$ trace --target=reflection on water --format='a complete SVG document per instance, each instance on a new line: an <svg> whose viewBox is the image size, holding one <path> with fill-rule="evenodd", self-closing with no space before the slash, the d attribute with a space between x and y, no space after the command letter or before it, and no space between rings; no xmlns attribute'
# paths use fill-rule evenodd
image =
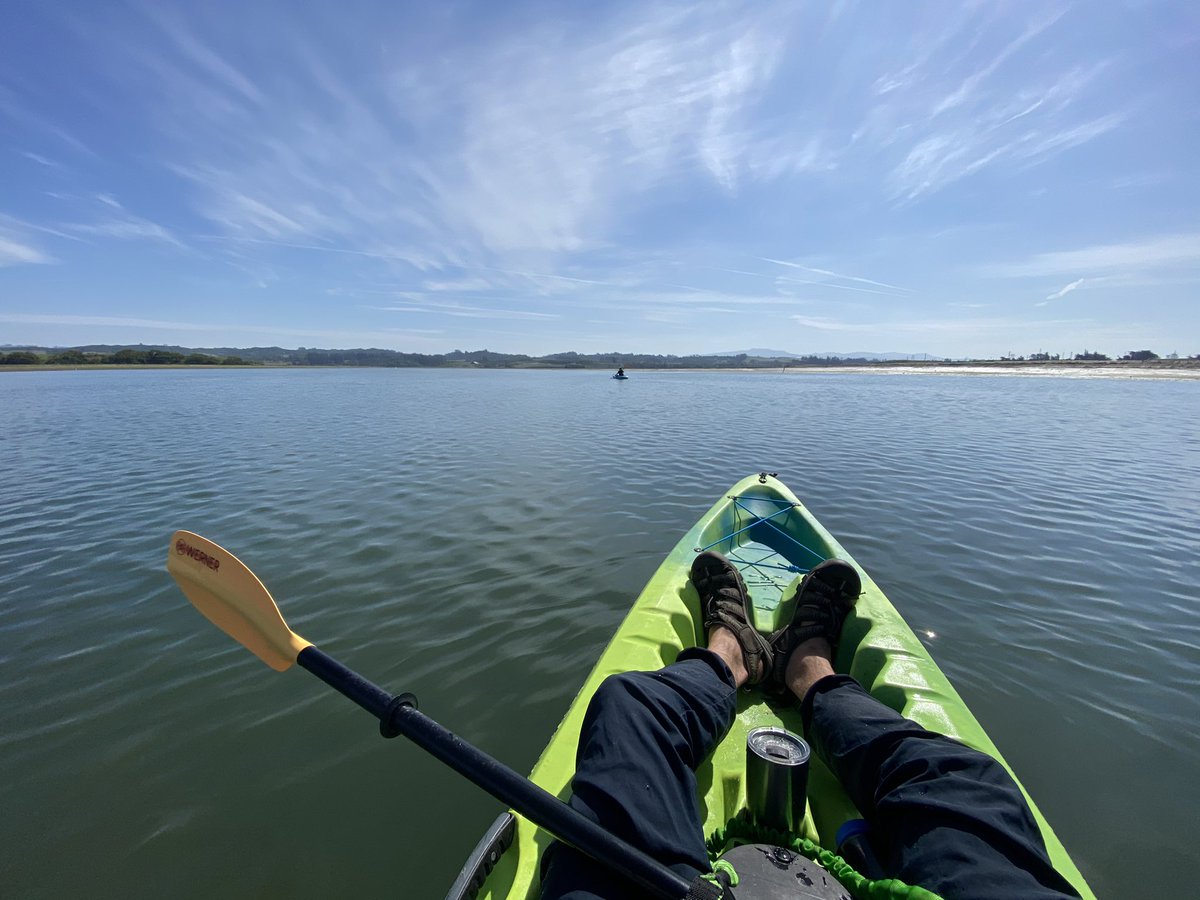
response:
<svg viewBox="0 0 1200 900"><path fill-rule="evenodd" d="M296 630L390 689L416 691L426 711L518 770L527 770L634 596L678 537L740 476L767 468L782 477L874 577L930 648L1029 788L1100 896L1183 895L1200 858L1190 835L1200 771L1196 546L1200 545L1200 384L1163 381L636 372L623 384L602 373L369 370L293 371L28 372L0 377L0 770L0 880L5 896L196 897L440 896L497 805L409 745L379 740L371 719L296 669L277 676L196 616L163 571L167 539L174 528L190 528L234 550L265 580ZM1138 873L1109 850L1118 840L1127 860L1149 853L1156 867Z"/></svg>

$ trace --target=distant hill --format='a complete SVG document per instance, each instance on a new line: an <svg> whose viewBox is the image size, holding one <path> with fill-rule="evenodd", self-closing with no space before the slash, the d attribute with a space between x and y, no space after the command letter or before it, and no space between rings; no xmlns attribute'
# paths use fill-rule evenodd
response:
<svg viewBox="0 0 1200 900"><path fill-rule="evenodd" d="M721 369L850 366L920 358L909 354L800 354L762 348L705 355L684 356L618 353L580 354L572 351L536 357L483 350L467 351L456 350L445 354L418 354L375 348L336 349L261 347L239 348L226 347L191 348L174 345L147 345L94 344L74 347L10 347L14 352L4 354L3 365L197 365L354 366L415 367L617 368L650 369L694 368Z"/></svg>
<svg viewBox="0 0 1200 900"><path fill-rule="evenodd" d="M719 352L711 354L712 356L725 357L731 357L744 355L749 357L766 358L800 358L800 354L796 354L788 351L776 350L760 348L750 348L752 349Z"/></svg>
<svg viewBox="0 0 1200 900"><path fill-rule="evenodd" d="M111 354L125 349L160 350L168 352L209 354L222 357L239 356L244 359L260 362L288 362L291 354L298 352L278 347L224 348L189 348L176 345L150 344L139 344L135 345L121 344L112 345L104 344L95 344L70 348L86 353Z"/></svg>
<svg viewBox="0 0 1200 900"><path fill-rule="evenodd" d="M357 363L370 365L407 364L430 365L433 358L441 357L448 361L470 362L484 364L497 361L501 358L563 362L602 367L611 364L642 364L654 367L669 366L685 359L692 365L706 365L701 359L728 359L741 356L765 360L789 359L802 360L810 364L815 360L866 361L926 360L936 358L925 354L887 352L877 353L864 351L796 353L777 349L753 348L682 357L616 353L586 355L570 352L531 357L520 354L496 354L485 350L466 353L459 351L447 354L408 354L397 351L373 349L333 350L300 347L294 350L276 346L243 348L223 347L192 348L165 344L94 344L69 347L41 347L25 345L1 344L0 350L28 350L45 354L70 349L90 354L112 354L126 349L149 350L188 354L199 353L222 357L236 356L248 361L272 364L354 364L346 357L357 354Z"/></svg>
<svg viewBox="0 0 1200 900"><path fill-rule="evenodd" d="M901 353L893 352L878 353L865 351L795 353L787 351L759 348L752 348L747 350L726 351L710 354L719 357L733 357L743 355L748 357L774 359L783 358L801 359L828 358L846 360L866 360L881 361L931 359L928 354Z"/></svg>
<svg viewBox="0 0 1200 900"><path fill-rule="evenodd" d="M825 356L846 359L865 359L879 361L912 360L926 360L936 358L928 354L922 353L904 353L892 352L876 353L865 351L853 351L851 352L838 352L807 354L805 355Z"/></svg>

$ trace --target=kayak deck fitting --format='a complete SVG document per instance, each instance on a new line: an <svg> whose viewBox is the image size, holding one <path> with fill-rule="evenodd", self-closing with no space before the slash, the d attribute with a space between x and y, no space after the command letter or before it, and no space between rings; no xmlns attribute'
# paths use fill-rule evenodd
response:
<svg viewBox="0 0 1200 900"><path fill-rule="evenodd" d="M783 483L767 472L742 479L687 532L652 576L593 668L531 773L531 780L564 800L568 798L581 723L592 695L608 675L633 670L653 671L671 663L684 648L704 644L698 596L690 581L691 563L699 550L719 550L739 568L751 595L756 628L770 634L789 620L794 606L794 583L821 560L837 557L857 566L864 586L856 608L845 621L834 663L834 670L850 674L877 699L926 728L947 735L990 755L1012 770L922 644L875 583ZM739 691L737 716L728 734L697 770L698 800L706 836L722 828L746 806L745 747L748 730L772 725L803 734L798 701L772 701L754 689ZM486 900L530 900L537 897L539 861L552 838L525 819L510 812L501 815L480 841L447 896L447 900L476 897ZM798 835L833 850L838 827L859 815L830 771L814 755L810 764L807 811ZM1022 785L1054 866L1087 898L1095 898L1068 854Z"/></svg>

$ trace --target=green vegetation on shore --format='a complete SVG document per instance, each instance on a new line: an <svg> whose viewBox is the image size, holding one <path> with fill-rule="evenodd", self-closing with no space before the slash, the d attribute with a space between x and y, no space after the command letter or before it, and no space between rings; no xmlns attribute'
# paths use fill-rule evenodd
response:
<svg viewBox="0 0 1200 900"><path fill-rule="evenodd" d="M168 365L203 366L214 365L247 365L247 361L235 355L220 355L197 351L182 352L160 348L126 347L110 353L89 351L81 348L55 349L33 348L0 354L0 365L21 366L35 365L64 366L113 365L123 366Z"/></svg>
<svg viewBox="0 0 1200 900"><path fill-rule="evenodd" d="M1005 356L998 360L902 359L880 360L866 357L810 356L754 356L745 353L683 356L617 353L585 354L566 352L537 357L481 350L465 352L457 350L446 354L421 354L379 349L287 349L276 347L191 349L171 346L124 346L92 345L70 348L21 347L0 355L0 366L11 367L157 366L215 366L220 365L496 368L606 369L622 367L639 370L658 369L777 369L823 367L965 366L986 364L1005 367L1048 364L1065 366L1128 365L1192 368L1200 365L1200 355L1179 359L1174 353L1166 360L1149 350L1131 351L1116 361L1104 354L1086 351L1070 359L1039 352L1024 356Z"/></svg>

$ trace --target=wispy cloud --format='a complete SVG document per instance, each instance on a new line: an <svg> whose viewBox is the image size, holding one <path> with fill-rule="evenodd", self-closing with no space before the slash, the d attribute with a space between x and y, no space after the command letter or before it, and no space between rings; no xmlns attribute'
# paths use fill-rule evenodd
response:
<svg viewBox="0 0 1200 900"><path fill-rule="evenodd" d="M29 235L33 231L58 235L54 229L43 228L10 215L0 213L0 267L27 265L49 264L59 262L56 258L41 248Z"/></svg>
<svg viewBox="0 0 1200 900"><path fill-rule="evenodd" d="M51 263L55 261L52 257L32 246L4 236L0 234L0 267L28 264L42 264Z"/></svg>
<svg viewBox="0 0 1200 900"><path fill-rule="evenodd" d="M954 92L947 96L934 107L932 112L935 117L965 103L974 96L983 82L994 74L1006 61L1031 40L1039 35L1061 18L1065 10L1055 10L1035 21L1022 32L1018 37L1007 44L984 66L971 72Z"/></svg>
<svg viewBox="0 0 1200 900"><path fill-rule="evenodd" d="M1109 184L1112 189L1123 190L1153 187L1166 183L1172 179L1173 173L1164 171L1144 172L1114 177Z"/></svg>
<svg viewBox="0 0 1200 900"><path fill-rule="evenodd" d="M763 261L816 274L822 275L832 279L845 280L877 286L899 292L909 292L909 289L859 276L841 274L825 269L817 268L793 262L763 257Z"/></svg>
<svg viewBox="0 0 1200 900"><path fill-rule="evenodd" d="M141 8L158 26L174 48L172 57L183 62L199 79L222 88L254 104L262 104L264 100L263 94L241 71L189 29L188 25L178 13L160 4L148 4ZM185 67L171 71L171 76L177 76Z"/></svg>
<svg viewBox="0 0 1200 900"><path fill-rule="evenodd" d="M1083 286L1086 280L1085 278L1079 278L1047 296L1044 300L1049 301L1059 299L1069 293Z"/></svg>
<svg viewBox="0 0 1200 900"><path fill-rule="evenodd" d="M22 101L14 91L0 84L0 117L6 117L40 136L49 137L68 146L80 154L95 157L93 151L76 137L51 119L33 111L28 103ZM39 162L45 157L37 158L37 154L25 154Z"/></svg>
<svg viewBox="0 0 1200 900"><path fill-rule="evenodd" d="M726 191L734 191L743 177L771 173L755 164L756 135L742 114L777 68L783 35L771 12L744 8L640 8L636 17L611 20L590 36L565 36L558 27L537 29L469 64L458 84L459 96L443 97L438 105L464 109L464 141L454 165L438 175L441 199L454 214L469 224L487 250L502 253L530 249L570 253L595 244L595 232L611 225L615 204L697 166ZM501 87L482 73L504 67L512 79Z"/></svg>
<svg viewBox="0 0 1200 900"><path fill-rule="evenodd" d="M300 29L282 28L271 50L276 77L264 77L245 35L220 19L163 7L143 8L158 41L132 41L116 30L104 33L122 50L112 72L151 104L150 119L174 148L165 165L189 184L195 210L228 237L408 263L423 271L503 263L531 253L561 258L602 246L621 206L687 173L701 173L724 192L735 193L745 184L833 170L854 159L876 171L891 166L891 196L910 201L991 165L1038 161L1118 127L1120 113L1064 121L1063 112L1087 91L1104 66L1021 69L1023 56L1058 27L1062 12L1029 16L953 15L937 33L921 32L917 57L888 76L867 72L857 79L887 96L887 109L850 105L811 121L755 116L782 76L796 77L797 51L813 30L857 27L846 14L803 25L803 16L782 7L734 3L710 8L636 7L594 16L585 30L554 21L492 35L486 45L453 44L441 58L408 63L407 40L384 27L379 39L397 50L376 68L329 55ZM905 290L881 281L806 267L837 290ZM1016 90L988 92L987 85L1002 72L1015 74ZM974 61L989 42L992 49L983 66Z"/></svg>
<svg viewBox="0 0 1200 900"><path fill-rule="evenodd" d="M140 240L162 242L182 249L185 245L166 227L129 211L112 195L102 193L86 196L58 193L55 198L75 204L76 210L94 216L98 203L103 209L103 217L87 221L55 222L53 226L35 223L0 214L0 225L7 222L13 228L22 231L34 231L77 242L89 242L89 239L100 238L131 241Z"/></svg>
<svg viewBox="0 0 1200 900"><path fill-rule="evenodd" d="M24 242L29 239L24 235L31 231L49 235L71 241L79 242L84 239L60 229L32 222L12 216L0 213L0 237L5 235L20 242Z"/></svg>
<svg viewBox="0 0 1200 900"><path fill-rule="evenodd" d="M990 340L1027 342L1030 324L1027 319L1014 316L1010 317L929 319L892 321L851 321L829 317L797 316L791 317L796 324L804 328L820 331L872 335L882 339L898 334L926 336L941 343L947 339L964 339L973 335L981 335ZM1070 329L1081 329L1092 325L1087 320L1042 320L1038 324L1041 333L1069 333Z"/></svg>
<svg viewBox="0 0 1200 900"><path fill-rule="evenodd" d="M380 311L406 313L429 313L461 318L494 319L513 319L544 320L561 318L558 314L516 309L509 307L488 307L454 304L418 303L373 308Z"/></svg>
<svg viewBox="0 0 1200 900"><path fill-rule="evenodd" d="M1119 270L1141 271L1145 270L1184 267L1192 268L1200 267L1200 232L1150 237L1125 243L1098 245L1076 250L1040 253L1023 262L987 265L982 268L981 274L993 277L1038 277L1056 275L1070 275Z"/></svg>
<svg viewBox="0 0 1200 900"><path fill-rule="evenodd" d="M1048 54L1037 48L1047 46L1067 13L1064 9L1037 15L1001 46L986 64L977 66L973 52L949 60L950 72L962 72L958 86L947 95L938 93L947 76L936 77L932 69L948 65L944 54L923 56L899 77L887 80L887 102L877 107L860 130L905 152L889 175L891 196L908 203L984 170L1000 167L1018 168L1041 164L1056 155L1113 131L1127 119L1125 111L1084 112L1097 103L1100 79L1111 67L1109 59L1084 65L1058 62L1058 54ZM937 40L949 46L995 38L1005 32L1005 20L986 22L983 26L973 17L953 21ZM903 140L897 138L896 121L904 122ZM988 84L1003 73L1003 83L988 89ZM1020 15L1004 18L1020 23Z"/></svg>
<svg viewBox="0 0 1200 900"><path fill-rule="evenodd" d="M454 47L442 61L401 62L375 72L321 53L308 37L284 28L273 46L276 66L290 72L288 81L262 79L212 22L160 11L148 13L164 38L161 51L146 43L127 45L124 77L148 85L158 126L178 147L170 167L193 185L196 210L228 235L305 244L349 245L378 252L378 234L413 249L403 253L449 267L486 254L497 259L527 252L562 254L600 245L599 234L612 225L616 205L688 170L699 170L728 192L746 180L773 179L826 164L815 137L798 146L762 132L747 116L778 68L787 33L786 16L776 9L737 5L711 8L638 7L599 16L586 30L549 22L502 35L485 45Z"/></svg>
<svg viewBox="0 0 1200 900"><path fill-rule="evenodd" d="M843 331L870 330L871 326L861 326L825 317L817 317L797 315L791 317L794 322L801 327L824 331Z"/></svg>
<svg viewBox="0 0 1200 900"><path fill-rule="evenodd" d="M0 313L0 321L17 324L69 326L130 327L195 331L214 331L214 325L175 321L148 319L136 317L64 314L36 314Z"/></svg>
<svg viewBox="0 0 1200 900"><path fill-rule="evenodd" d="M60 164L40 154L29 151L19 151L21 155L47 168L63 168Z"/></svg>
<svg viewBox="0 0 1200 900"><path fill-rule="evenodd" d="M464 269L478 268L521 277L534 281L546 281L567 282L575 284L588 285L612 286L613 282L582 278L560 274L520 271L487 266L476 266L464 265Z"/></svg>
<svg viewBox="0 0 1200 900"><path fill-rule="evenodd" d="M156 241L182 248L185 245L163 226L143 218L127 214L118 218L112 218L89 223L66 223L59 226L61 230L74 235L116 239L117 240L145 240Z"/></svg>
<svg viewBox="0 0 1200 900"><path fill-rule="evenodd" d="M1112 113L1065 128L1030 128L1011 138L996 134L1000 126L980 129L977 123L965 123L959 128L934 134L915 145L891 174L893 198L909 201L941 189L954 182L994 165L1004 164L1031 165L1043 162L1051 156L1091 140L1115 129L1125 118L1123 114Z"/></svg>
<svg viewBox="0 0 1200 900"><path fill-rule="evenodd" d="M492 282L482 278L460 278L462 279L439 280L426 280L421 287L428 291L463 292L463 293L494 289Z"/></svg>
<svg viewBox="0 0 1200 900"><path fill-rule="evenodd" d="M0 322L59 327L93 327L179 331L223 335L267 335L338 340L349 340L366 344L381 338L408 335L437 335L443 332L438 329L380 329L372 331L355 331L317 328L309 329L263 324L221 323L221 324L151 319L137 317L57 314L0 313Z"/></svg>

